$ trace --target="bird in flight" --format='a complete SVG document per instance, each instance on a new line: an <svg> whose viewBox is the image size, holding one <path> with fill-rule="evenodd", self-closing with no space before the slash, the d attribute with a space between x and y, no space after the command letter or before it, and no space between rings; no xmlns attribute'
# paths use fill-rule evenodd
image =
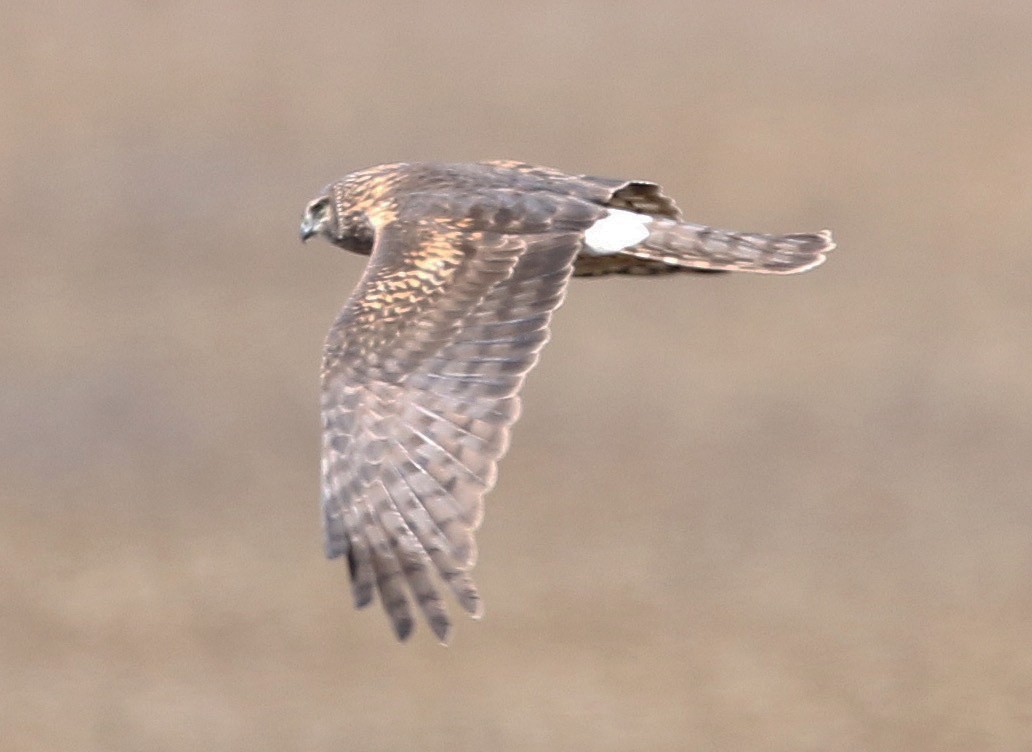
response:
<svg viewBox="0 0 1032 752"><path fill-rule="evenodd" d="M470 573L477 555L474 533L483 518L483 497L495 484L498 461L507 449L510 428L520 413L519 389L549 336L550 317L562 302L570 276L729 271L792 275L818 266L834 246L829 232L776 235L730 232L684 221L676 204L653 182L568 175L554 169L512 161L471 163L397 163L357 171L330 185L306 206L300 228L302 241L320 234L334 245L370 257L364 273L325 340L321 373L322 459L321 497L326 556L347 558L355 606L367 606L377 594L399 640L407 639L415 624L413 601L439 640L446 644L452 627L437 583L444 583L464 610L474 617L482 615L481 599Z"/></svg>

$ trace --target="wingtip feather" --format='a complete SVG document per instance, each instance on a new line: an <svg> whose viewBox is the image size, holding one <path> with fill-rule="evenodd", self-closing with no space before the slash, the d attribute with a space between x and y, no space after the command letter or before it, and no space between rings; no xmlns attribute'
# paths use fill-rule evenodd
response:
<svg viewBox="0 0 1032 752"><path fill-rule="evenodd" d="M448 645L451 635L452 630L450 621L446 618L437 618L429 621L430 626L440 644L444 646Z"/></svg>
<svg viewBox="0 0 1032 752"><path fill-rule="evenodd" d="M407 616L392 619L392 626L395 632L397 639L401 642L405 642L409 638L413 631L414 625L414 618Z"/></svg>

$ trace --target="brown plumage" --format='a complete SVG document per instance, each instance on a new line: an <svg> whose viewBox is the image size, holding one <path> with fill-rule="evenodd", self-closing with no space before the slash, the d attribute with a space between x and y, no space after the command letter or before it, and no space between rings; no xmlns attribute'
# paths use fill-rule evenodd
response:
<svg viewBox="0 0 1032 752"><path fill-rule="evenodd" d="M684 222L676 205L653 183L566 175L553 169L506 161L467 164L392 164L354 173L333 184L307 206L301 227L302 240L319 233L337 246L371 256L365 273L328 334L322 366L322 502L327 556L347 556L355 605L366 606L377 592L398 637L405 640L413 628L412 598L441 642L447 642L451 625L434 579L443 580L466 612L478 617L482 611L479 595L469 573L477 557L473 534L483 518L483 496L495 483L497 463L507 448L509 429L520 413L519 388L548 338L550 315L561 304L569 277L730 270L785 274L817 267L834 246L828 232L776 236L727 232Z"/></svg>

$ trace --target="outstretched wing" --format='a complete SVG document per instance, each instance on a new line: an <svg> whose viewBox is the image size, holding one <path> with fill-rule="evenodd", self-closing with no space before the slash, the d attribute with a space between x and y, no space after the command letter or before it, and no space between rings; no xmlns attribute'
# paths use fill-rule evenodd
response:
<svg viewBox="0 0 1032 752"><path fill-rule="evenodd" d="M473 534L482 519L484 495L495 483L497 462L507 448L509 428L520 414L519 387L547 339L550 314L560 305L581 241L581 234L603 211L578 199L502 190L458 197L434 194L408 196L392 222L379 229L368 269L328 335L324 356L322 404L323 426L322 491L327 556L347 556L356 606L366 606L377 591L400 640L406 638L414 627L410 594L441 641L447 641L450 625L433 573L447 584L463 608L475 617L481 613L480 597L469 573L477 555Z"/></svg>

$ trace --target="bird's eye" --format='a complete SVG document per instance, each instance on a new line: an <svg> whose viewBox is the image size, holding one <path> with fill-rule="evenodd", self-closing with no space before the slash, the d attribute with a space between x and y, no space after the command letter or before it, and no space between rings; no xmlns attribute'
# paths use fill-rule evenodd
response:
<svg viewBox="0 0 1032 752"><path fill-rule="evenodd" d="M325 213L329 205L328 199L323 198L314 202L309 206L309 210L312 215L320 215Z"/></svg>

